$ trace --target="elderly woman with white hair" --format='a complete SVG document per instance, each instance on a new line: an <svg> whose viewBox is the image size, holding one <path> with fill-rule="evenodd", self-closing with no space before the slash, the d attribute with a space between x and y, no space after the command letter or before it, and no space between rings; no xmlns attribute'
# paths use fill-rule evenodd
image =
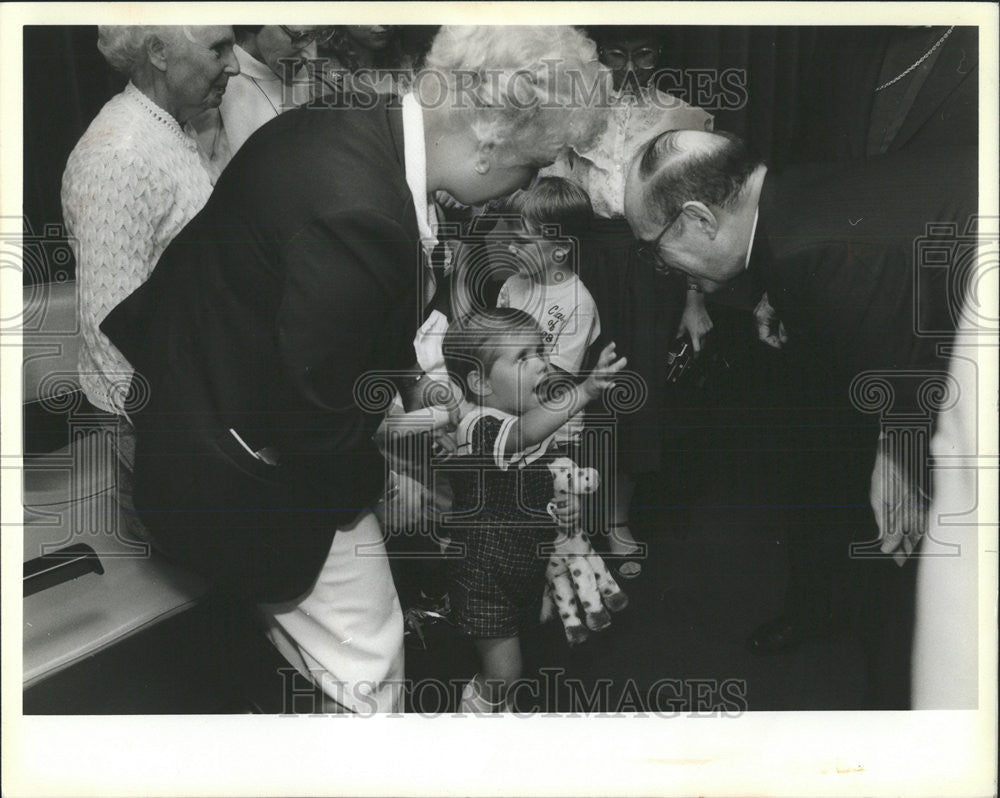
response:
<svg viewBox="0 0 1000 798"><path fill-rule="evenodd" d="M585 146L601 129L604 117L590 106L608 76L591 41L573 28L442 28L412 92L398 102L362 96L353 107L292 109L260 128L223 173L205 208L166 250L150 279L112 312L102 327L148 382L148 403L137 412L136 504L158 549L201 571L222 587L259 604L272 639L284 656L325 691L331 709L361 712L396 710L401 706L403 621L376 513L387 471L373 440L386 390L365 390L370 380L407 372L414 358L412 344L427 294L426 254L438 243L427 197L439 189L472 206L524 186L567 145Z"/></svg>
<svg viewBox="0 0 1000 798"><path fill-rule="evenodd" d="M100 26L97 46L111 66L130 77L125 89L106 103L70 154L62 180L63 213L69 233L77 243L77 278L80 294L82 341L79 358L80 381L90 404L115 416L119 461L118 496L128 524L133 531L142 530L131 510L131 479L135 434L127 419L126 396L132 374L131 366L98 327L110 310L146 280L166 245L203 206L213 187L193 139L183 125L205 109L219 106L229 78L239 71L232 50L234 36L230 27L174 27Z"/></svg>

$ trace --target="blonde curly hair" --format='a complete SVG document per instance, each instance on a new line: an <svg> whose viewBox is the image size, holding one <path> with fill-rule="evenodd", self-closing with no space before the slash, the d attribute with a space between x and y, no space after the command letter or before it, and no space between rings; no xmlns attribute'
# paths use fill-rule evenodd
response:
<svg viewBox="0 0 1000 798"><path fill-rule="evenodd" d="M604 130L610 98L610 71L599 62L596 45L583 32L569 26L443 26L435 38L415 86L425 102L436 93L442 100L446 95L456 112L470 114L472 129L480 140L495 145L505 161L544 165L552 162L567 146L585 152Z"/></svg>

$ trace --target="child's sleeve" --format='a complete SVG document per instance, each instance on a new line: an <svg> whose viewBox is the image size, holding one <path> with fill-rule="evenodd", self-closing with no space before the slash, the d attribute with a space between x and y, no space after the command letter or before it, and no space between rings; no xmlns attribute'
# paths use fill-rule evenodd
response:
<svg viewBox="0 0 1000 798"><path fill-rule="evenodd" d="M553 435L538 444L529 446L521 450L505 455L508 439L517 417L506 415L483 414L476 419L467 430L464 436L470 445L469 450L472 454L489 459L499 470L506 471L512 466L520 467L529 464L543 455L552 441Z"/></svg>

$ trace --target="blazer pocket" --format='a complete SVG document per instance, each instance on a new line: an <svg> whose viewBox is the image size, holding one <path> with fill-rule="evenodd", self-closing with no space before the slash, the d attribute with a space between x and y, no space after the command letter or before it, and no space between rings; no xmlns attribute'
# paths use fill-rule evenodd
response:
<svg viewBox="0 0 1000 798"><path fill-rule="evenodd" d="M275 486L285 483L286 471L280 463L273 465L257 458L241 445L233 435L231 431L227 430L215 430L210 433L208 440L212 453L222 464L230 469L238 471L257 482L270 486Z"/></svg>

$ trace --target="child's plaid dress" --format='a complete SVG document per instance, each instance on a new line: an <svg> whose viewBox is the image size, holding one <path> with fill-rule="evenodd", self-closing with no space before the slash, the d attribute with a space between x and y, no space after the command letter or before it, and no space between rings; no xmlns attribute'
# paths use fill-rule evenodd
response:
<svg viewBox="0 0 1000 798"><path fill-rule="evenodd" d="M448 576L453 621L460 630L478 639L517 636L520 627L538 620L548 555L542 549L555 538L556 527L545 508L553 496L553 480L544 458L551 439L513 455L503 456L508 436L516 417L491 408L478 408L462 419L458 433L460 470L450 472L454 493L453 513L442 531L457 545L465 547L464 556L449 561Z"/></svg>

